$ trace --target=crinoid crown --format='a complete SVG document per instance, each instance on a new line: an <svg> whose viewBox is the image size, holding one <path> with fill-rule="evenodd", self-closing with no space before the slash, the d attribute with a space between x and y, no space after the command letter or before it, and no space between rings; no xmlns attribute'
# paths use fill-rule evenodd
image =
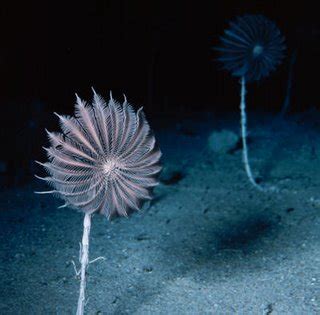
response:
<svg viewBox="0 0 320 315"><path fill-rule="evenodd" d="M121 105L111 97L107 105L104 99L94 92L94 97L92 105L86 103L77 96L77 100L74 117L58 115L63 133L56 133L48 132L51 147L45 149L48 155L49 162L39 164L43 165L50 176L42 178L55 189L44 193L53 193L65 201L64 205L79 209L86 213L98 212L109 217L115 214L126 216L129 209L139 209L143 200L150 199L152 188L158 183L157 176L161 169L159 162L161 153L156 144L155 139L145 118L141 107L136 113L126 99Z"/></svg>
<svg viewBox="0 0 320 315"><path fill-rule="evenodd" d="M221 38L221 46L216 48L220 53L218 60L222 62L225 69L229 71L233 76L242 77L249 81L258 80L269 75L275 69L277 65L281 63L284 56L285 45L284 44L284 38L281 34L275 23L261 15L246 15L237 17L235 21L231 21L229 29L225 30L224 34Z"/></svg>

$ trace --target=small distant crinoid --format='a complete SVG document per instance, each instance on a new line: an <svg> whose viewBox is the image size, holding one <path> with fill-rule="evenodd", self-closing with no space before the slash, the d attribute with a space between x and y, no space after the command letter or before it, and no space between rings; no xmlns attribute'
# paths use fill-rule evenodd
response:
<svg viewBox="0 0 320 315"><path fill-rule="evenodd" d="M257 81L269 75L281 62L284 56L285 45L284 44L284 38L281 34L275 23L261 15L244 15L231 22L229 27L221 38L221 45L215 49L220 53L219 61L223 63L224 68L230 72L234 76L241 78L241 101L240 105L241 111L241 127L243 147L243 158L246 172L251 183L260 190L264 190L257 183L252 174L249 162L246 138L246 106L245 97L246 91L245 87L247 81Z"/></svg>
<svg viewBox="0 0 320 315"><path fill-rule="evenodd" d="M126 217L130 209L139 209L143 200L150 199L152 188L158 184L157 176L161 169L159 162L161 153L156 144L155 139L145 118L141 107L136 113L126 99L122 105L115 101L111 96L108 105L95 91L92 105L87 104L78 97L75 110L75 117L63 116L58 115L63 133L55 133L47 132L52 146L46 149L50 162L40 163L49 174L48 178L37 177L44 180L55 189L43 193L53 193L65 201L64 205L81 210L85 213L84 224L84 232L82 242L80 264L81 262L81 282L77 314L83 314L85 298L85 271L89 262L88 257L89 237L91 222L91 214L100 213L109 218L116 214Z"/></svg>
<svg viewBox="0 0 320 315"><path fill-rule="evenodd" d="M284 39L275 23L261 15L245 15L239 17L234 21L230 21L230 28L224 31L224 36L221 37L222 46L215 48L222 53L218 60L222 62L226 70L230 71L232 75L240 77L245 76L246 80L259 80L264 77L268 76L271 71L275 70L276 66L279 65L284 57L284 49L285 51Z"/></svg>

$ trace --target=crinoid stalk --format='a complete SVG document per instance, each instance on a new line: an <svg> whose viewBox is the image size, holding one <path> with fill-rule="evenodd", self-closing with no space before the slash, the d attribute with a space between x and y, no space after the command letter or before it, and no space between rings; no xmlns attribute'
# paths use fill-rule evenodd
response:
<svg viewBox="0 0 320 315"><path fill-rule="evenodd" d="M221 46L216 48L220 54L219 61L223 63L224 68L230 72L234 76L240 78L241 88L241 99L240 103L241 117L241 131L243 146L243 158L245 169L249 179L253 186L260 190L264 190L256 181L253 177L249 162L246 135L247 134L246 127L247 120L246 117L246 82L257 81L269 75L283 59L285 50L284 39L274 22L261 15L244 15L231 22L229 29L225 30L224 34L221 38Z"/></svg>
<svg viewBox="0 0 320 315"><path fill-rule="evenodd" d="M139 210L143 201L150 199L152 190L158 183L157 176L161 169L159 162L161 153L156 144L155 139L145 118L141 107L136 113L126 99L122 105L114 101L111 95L108 103L94 91L94 96L92 105L86 103L77 96L77 102L75 108L75 117L57 115L60 120L62 133L47 132L51 146L46 149L49 162L39 164L43 166L49 175L48 177L37 177L47 182L54 189L37 193L48 194L54 194L64 201L63 207L71 207L84 212L84 226L80 257L81 270L77 272L81 278L77 315L83 315L85 304L86 271L89 264L89 239L92 214L99 213L109 218L114 215L127 216L130 210L134 209Z"/></svg>

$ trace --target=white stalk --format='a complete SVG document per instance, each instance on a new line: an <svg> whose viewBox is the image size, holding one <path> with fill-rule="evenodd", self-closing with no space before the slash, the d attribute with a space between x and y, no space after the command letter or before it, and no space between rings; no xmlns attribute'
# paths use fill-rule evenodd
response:
<svg viewBox="0 0 320 315"><path fill-rule="evenodd" d="M91 224L91 214L86 214L85 213L83 226L84 226L82 241L81 245L81 255L80 259L81 267L80 273L81 277L80 288L78 303L77 310L77 315L84 315L85 299L86 277L86 270L88 266L89 262L89 239Z"/></svg>
<svg viewBox="0 0 320 315"><path fill-rule="evenodd" d="M257 184L252 174L252 173L249 162L247 144L246 137L247 133L246 128L247 121L246 116L246 104L245 99L246 91L245 87L246 83L245 78L243 75L241 78L241 100L240 104L241 116L241 132L243 148L242 153L243 151L243 160L246 172L249 179L249 180L255 188L262 191L264 189L259 185Z"/></svg>

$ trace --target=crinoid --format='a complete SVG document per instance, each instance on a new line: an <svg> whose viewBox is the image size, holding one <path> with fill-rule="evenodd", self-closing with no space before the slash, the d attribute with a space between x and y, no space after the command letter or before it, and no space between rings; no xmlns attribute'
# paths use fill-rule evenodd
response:
<svg viewBox="0 0 320 315"><path fill-rule="evenodd" d="M230 21L230 28L224 31L224 35L221 38L221 46L216 48L220 54L219 61L223 63L224 68L230 72L234 76L241 78L241 100L240 104L241 114L241 129L243 145L243 158L247 174L250 181L258 190L263 190L261 186L257 184L252 174L249 162L246 138L246 105L245 98L247 81L257 81L269 75L283 59L285 47L284 42L284 38L281 34L275 23L261 15L245 15L239 17L234 21Z"/></svg>
<svg viewBox="0 0 320 315"><path fill-rule="evenodd" d="M55 194L64 201L63 207L70 207L78 209L84 213L84 227L80 257L81 268L79 272L81 280L77 314L83 314L84 310L86 281L85 276L87 267L89 263L89 238L92 213L99 213L109 218L114 215L127 216L131 209L139 209L143 201L151 198L152 188L158 183L157 176L161 169L159 162L161 154L155 143L155 139L145 118L141 107L136 113L126 99L122 105L114 101L111 95L108 104L93 89L94 95L92 106L86 103L76 96L75 117L62 116L58 115L63 133L55 133L47 132L52 147L46 148L49 162L39 164L43 166L48 173L48 177L36 177L45 181L55 189L39 193Z"/></svg>

